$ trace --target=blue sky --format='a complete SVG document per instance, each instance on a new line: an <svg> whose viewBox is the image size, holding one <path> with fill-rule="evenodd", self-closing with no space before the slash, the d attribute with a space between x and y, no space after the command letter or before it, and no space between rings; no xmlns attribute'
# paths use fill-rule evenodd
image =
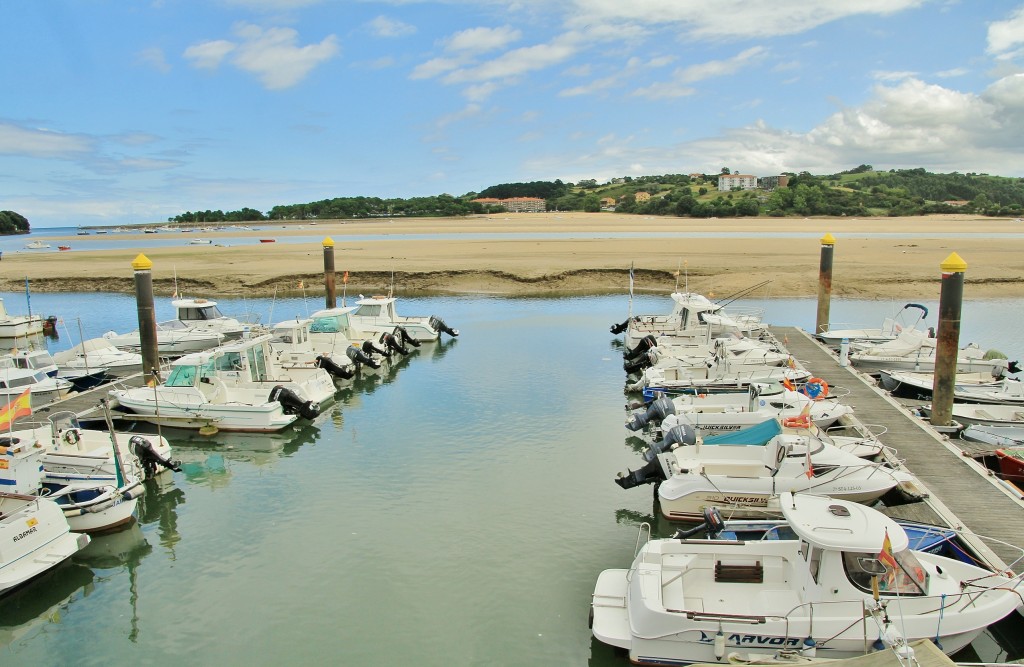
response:
<svg viewBox="0 0 1024 667"><path fill-rule="evenodd" d="M777 0L760 4L730 0L233 0L126 2L122 0L1 2L0 208L22 212L35 227L156 222L187 210L258 208L345 196L406 197L446 193L458 196L496 183L676 173L734 171L764 176L790 170L830 173L866 163L879 168L914 168L1024 176L1024 3L995 0Z"/></svg>

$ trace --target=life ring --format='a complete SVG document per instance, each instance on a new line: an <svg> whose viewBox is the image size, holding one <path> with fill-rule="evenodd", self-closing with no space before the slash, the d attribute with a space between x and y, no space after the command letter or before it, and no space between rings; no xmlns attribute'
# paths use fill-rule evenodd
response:
<svg viewBox="0 0 1024 667"><path fill-rule="evenodd" d="M63 439L67 444L72 445L76 445L81 441L81 437L77 430L73 429L69 429L63 433Z"/></svg>
<svg viewBox="0 0 1024 667"><path fill-rule="evenodd" d="M798 415L800 416L787 417L782 420L782 426L789 428L809 428L811 423L809 415Z"/></svg>
<svg viewBox="0 0 1024 667"><path fill-rule="evenodd" d="M820 378L814 377L810 377L805 383L800 391L813 400L820 400L828 395L829 389L827 382Z"/></svg>

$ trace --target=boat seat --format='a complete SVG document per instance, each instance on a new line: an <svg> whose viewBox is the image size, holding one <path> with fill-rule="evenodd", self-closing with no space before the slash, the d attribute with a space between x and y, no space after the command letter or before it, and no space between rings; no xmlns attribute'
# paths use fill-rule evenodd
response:
<svg viewBox="0 0 1024 667"><path fill-rule="evenodd" d="M996 420L993 416L985 410L980 408L975 410L975 415L980 418L988 420Z"/></svg>
<svg viewBox="0 0 1024 667"><path fill-rule="evenodd" d="M716 582L744 583L763 583L764 579L763 567L760 561L752 565L748 564L724 564L720 561L716 561L714 573Z"/></svg>

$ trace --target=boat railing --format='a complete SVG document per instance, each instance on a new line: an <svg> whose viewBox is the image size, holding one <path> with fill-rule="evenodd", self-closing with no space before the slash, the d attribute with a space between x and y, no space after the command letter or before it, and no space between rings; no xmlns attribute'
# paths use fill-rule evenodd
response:
<svg viewBox="0 0 1024 667"><path fill-rule="evenodd" d="M651 525L647 522L642 522L639 527L633 557L635 558L642 546L643 546L651 539L652 533ZM646 539L643 538L646 534Z"/></svg>

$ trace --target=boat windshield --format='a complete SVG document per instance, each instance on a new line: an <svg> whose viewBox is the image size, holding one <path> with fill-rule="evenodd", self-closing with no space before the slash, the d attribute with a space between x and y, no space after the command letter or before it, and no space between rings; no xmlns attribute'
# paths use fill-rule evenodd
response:
<svg viewBox="0 0 1024 667"><path fill-rule="evenodd" d="M364 304L359 306L353 314L357 316L372 317L379 317L382 313L382 306L378 304Z"/></svg>
<svg viewBox="0 0 1024 667"><path fill-rule="evenodd" d="M871 581L872 577L878 576L880 594L907 596L925 595L928 588L928 574L922 567L920 562L909 548L893 554L897 564L895 568L882 563L878 558L878 554L858 552L843 552L843 564L848 578L856 587L865 592L872 592Z"/></svg>
<svg viewBox="0 0 1024 667"><path fill-rule="evenodd" d="M215 371L237 371L243 369L240 352L225 352L209 364L203 367L202 376L213 375Z"/></svg>
<svg viewBox="0 0 1024 667"><path fill-rule="evenodd" d="M311 333L337 333L341 331L340 316L328 316L326 317L316 318L310 328Z"/></svg>
<svg viewBox="0 0 1024 667"><path fill-rule="evenodd" d="M157 324L157 330L184 330L188 328L186 324L180 320L171 320L163 322Z"/></svg>
<svg viewBox="0 0 1024 667"><path fill-rule="evenodd" d="M199 371L199 367L192 365L177 365L173 367L171 372L164 384L169 387L191 387L196 385L196 381Z"/></svg>
<svg viewBox="0 0 1024 667"><path fill-rule="evenodd" d="M205 305L207 306L188 308L181 308L178 310L179 320L211 320L225 317L216 305Z"/></svg>

